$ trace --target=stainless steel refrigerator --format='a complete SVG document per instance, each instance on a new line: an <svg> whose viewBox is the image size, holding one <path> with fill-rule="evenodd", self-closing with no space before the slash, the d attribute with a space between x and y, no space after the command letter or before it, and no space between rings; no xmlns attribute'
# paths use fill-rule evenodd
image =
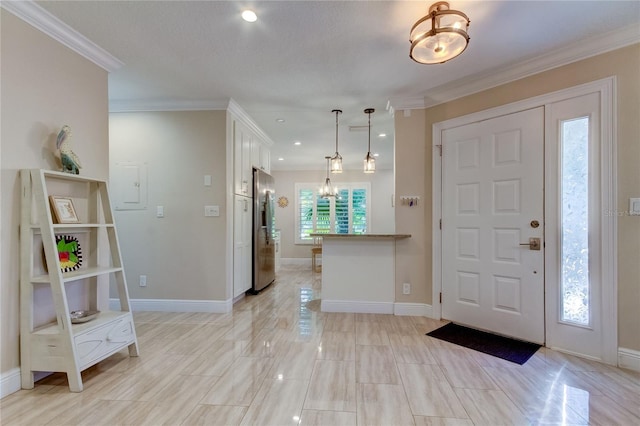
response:
<svg viewBox="0 0 640 426"><path fill-rule="evenodd" d="M257 293L272 283L275 279L275 255L276 247L274 239L275 221L274 212L275 202L274 185L274 181L273 177L261 170L253 169L253 200L254 204L253 209L254 216L253 225L253 272L252 293Z"/></svg>

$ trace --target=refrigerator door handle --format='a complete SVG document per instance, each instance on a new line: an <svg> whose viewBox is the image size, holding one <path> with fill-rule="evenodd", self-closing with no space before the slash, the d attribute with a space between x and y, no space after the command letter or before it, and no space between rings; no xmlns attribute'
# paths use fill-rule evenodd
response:
<svg viewBox="0 0 640 426"><path fill-rule="evenodd" d="M271 230L271 224L272 220L271 215L272 214L270 206L271 195L271 191L267 190L265 193L265 200L264 204L265 216L264 214L265 222L265 234L266 244L268 245L270 244Z"/></svg>

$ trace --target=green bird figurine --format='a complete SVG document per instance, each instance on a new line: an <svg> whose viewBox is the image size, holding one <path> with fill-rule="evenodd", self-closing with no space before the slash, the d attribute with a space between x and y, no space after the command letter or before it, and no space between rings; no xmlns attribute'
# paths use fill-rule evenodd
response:
<svg viewBox="0 0 640 426"><path fill-rule="evenodd" d="M65 172L75 174L79 174L79 169L82 167L78 156L70 149L71 130L68 125L64 125L57 136L56 148L60 151L60 156L62 167L62 171Z"/></svg>

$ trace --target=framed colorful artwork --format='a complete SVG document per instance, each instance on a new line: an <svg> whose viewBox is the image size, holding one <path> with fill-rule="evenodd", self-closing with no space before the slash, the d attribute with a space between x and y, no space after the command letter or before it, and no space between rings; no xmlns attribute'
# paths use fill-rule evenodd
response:
<svg viewBox="0 0 640 426"><path fill-rule="evenodd" d="M67 235L56 235L56 242L60 267L63 272L69 272L77 270L82 266L82 254L79 242L75 237Z"/></svg>
<svg viewBox="0 0 640 426"><path fill-rule="evenodd" d="M71 198L51 195L50 197L50 201L56 223L62 224L73 223L80 223L74 206Z"/></svg>

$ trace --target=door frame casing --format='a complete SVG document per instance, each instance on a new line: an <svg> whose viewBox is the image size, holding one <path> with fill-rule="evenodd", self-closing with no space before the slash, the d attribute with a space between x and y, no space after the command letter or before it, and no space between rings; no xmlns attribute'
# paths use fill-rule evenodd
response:
<svg viewBox="0 0 640 426"><path fill-rule="evenodd" d="M442 289L442 243L441 239L442 185L441 136L443 130L527 110L595 92L600 94L600 114L601 119L600 134L600 191L601 211L616 211L617 202L616 111L615 86L617 81L614 76L542 95L454 118L433 124L432 129L432 307L432 318L441 319L442 311L440 296ZM601 279L612 284L603 290L601 295L603 340L603 362L617 365L617 215L603 215L600 225L601 245L600 263L602 270ZM545 139L550 128L545 111ZM548 281L550 274L545 274L545 294L548 289ZM545 227L545 241L551 237L550 230ZM551 159L545 147L544 164ZM556 208L545 201L545 216L549 208ZM545 167L545 183L549 180ZM545 271L548 264L545 252ZM545 295L545 307L548 302Z"/></svg>

